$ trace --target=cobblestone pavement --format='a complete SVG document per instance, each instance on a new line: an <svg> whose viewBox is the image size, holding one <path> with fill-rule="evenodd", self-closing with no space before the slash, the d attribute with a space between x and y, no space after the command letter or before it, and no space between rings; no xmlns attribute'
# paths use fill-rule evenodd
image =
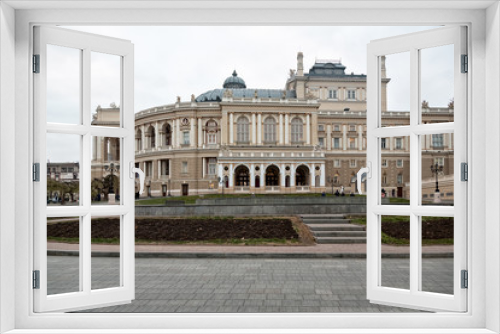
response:
<svg viewBox="0 0 500 334"><path fill-rule="evenodd" d="M414 310L376 305L366 300L366 260L362 259L180 259L158 258L137 258L136 263L136 298L131 304L88 310L84 312L138 312L142 313L181 312L224 312L228 313L237 312L414 312ZM447 293L452 293L453 258L433 258L424 260L424 290ZM49 293L56 293L62 291L76 291L71 288L79 284L67 280L75 275L59 275L62 269L67 273L76 273L78 267L76 257L62 256L49 256ZM114 286L118 281L118 258L93 257L93 288ZM385 287L408 287L409 258L403 259L383 259L383 270L382 281Z"/></svg>

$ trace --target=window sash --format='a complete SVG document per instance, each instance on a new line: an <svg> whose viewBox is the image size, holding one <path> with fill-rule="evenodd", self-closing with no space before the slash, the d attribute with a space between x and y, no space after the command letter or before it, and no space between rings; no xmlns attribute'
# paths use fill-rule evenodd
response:
<svg viewBox="0 0 500 334"><path fill-rule="evenodd" d="M141 323L151 323L150 327L158 328L164 325L164 319L159 316L153 316L149 314L119 315L120 314L106 315L86 315L83 317L78 314L66 314L62 315L56 314L46 315L26 316L30 311L26 308L27 302L23 300L19 300L20 305L16 308L22 308L20 318L20 322L28 325L33 328L44 327L52 328L47 321L50 317L50 323L65 326L65 328L83 328L87 326L88 320L97 321L104 328L111 328L116 327L121 323L125 326L133 327L140 318ZM479 312L464 315L460 314L434 314L430 316L425 314L413 314L406 316L402 314L401 317L392 317L388 314L379 314L375 315L359 314L355 317L370 327L378 328L380 323L389 322L398 325L402 328L412 328L416 327L423 328L421 331L426 333L429 326L437 327L470 328L478 328L478 319L481 325L484 314L481 310ZM433 15L432 22L435 22L435 16L443 18L443 23L462 21L472 22L473 25L482 23L477 20L483 20L483 15L472 16L457 9L457 14L446 16L445 10L437 10L433 9ZM61 16L62 13L57 11L47 12L41 12L34 10L34 15L38 21L50 24L50 22L67 22L66 18ZM287 320L290 326L296 328L301 325L310 321L312 325L316 320L317 315L311 315L301 314L297 317L291 318ZM330 318L339 326L351 326L352 318L341 314L331 314ZM187 318L173 314L166 315L173 326L189 326ZM189 321L193 318L200 319L205 327L221 328L218 325L220 317L216 315L217 322L213 321L208 316L198 317L194 314ZM96 10L89 9L87 14L83 14L78 10L67 10L71 13L80 15L89 22L93 22ZM414 14L401 11L404 18L408 19L407 22L422 22L422 18L417 18ZM264 321L271 324L268 320L276 318L268 315L257 316L252 314L253 321ZM147 15L154 15L156 11L145 11L143 15L138 14L138 20L147 21ZM230 316L236 321L247 321L249 315L235 315ZM470 291L476 300L483 299L483 294L478 292L477 288ZM27 26L27 17L21 16L18 21L20 26ZM483 266L479 266L479 270L475 272L475 277L483 277L484 273ZM20 34L23 40L28 41L28 29L24 29ZM26 63L30 62L29 61L27 52L25 56L17 55ZM478 35L474 35L474 37L472 49L477 50L476 42ZM474 243L484 239L476 234L473 238ZM21 255L16 256L28 257L30 255L21 250ZM28 93L22 90L21 94L28 99ZM484 253L483 251L475 252L473 263L479 253ZM369 22L383 22L378 19L369 20ZM28 79L19 78L21 83L27 82ZM29 216L27 212L21 214L22 218ZM483 59L476 60L480 64L485 64ZM487 264L492 264L490 258L486 257ZM432 23L429 19L423 18L424 22ZM16 144L16 147L21 146L26 146L23 144ZM469 283L475 286L476 280ZM140 333L144 330L138 330L133 333ZM23 247L16 246L16 251ZM114 22L114 20L111 16L109 21ZM493 75L485 75L493 79ZM474 93L470 95L475 95L476 91L477 90L473 89ZM480 32L479 37L485 35ZM472 147L477 148L476 143ZM20 228L24 233L24 227ZM23 274L27 271L22 269ZM476 217L477 213L471 216ZM256 17L252 15L250 19ZM16 235L16 240L20 237ZM367 12L365 9L361 12ZM23 46L28 43L26 41ZM9 97L8 101L12 101ZM86 318L85 322L82 318Z"/></svg>

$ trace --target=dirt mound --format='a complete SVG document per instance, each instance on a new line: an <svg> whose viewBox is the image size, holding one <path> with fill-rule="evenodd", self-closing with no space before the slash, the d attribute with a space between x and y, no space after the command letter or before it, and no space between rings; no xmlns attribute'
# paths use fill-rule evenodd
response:
<svg viewBox="0 0 500 334"><path fill-rule="evenodd" d="M285 239L289 240L298 239L298 235L294 228L290 219L268 219L230 218L215 219L171 218L159 218L155 219L135 219L135 237L140 240L159 241L198 241L220 239ZM119 227L120 223L119 219L107 218L92 219L91 232L91 238L119 238L120 231ZM79 238L79 223L75 221L69 222L56 222L47 225L47 236L59 238Z"/></svg>
<svg viewBox="0 0 500 334"><path fill-rule="evenodd" d="M422 239L440 239L453 238L453 234L454 222L453 218L448 218L445 217L441 218L434 218L431 220L422 220ZM395 238L406 239L410 238L410 221L400 221L398 222L382 222L382 231L388 235Z"/></svg>

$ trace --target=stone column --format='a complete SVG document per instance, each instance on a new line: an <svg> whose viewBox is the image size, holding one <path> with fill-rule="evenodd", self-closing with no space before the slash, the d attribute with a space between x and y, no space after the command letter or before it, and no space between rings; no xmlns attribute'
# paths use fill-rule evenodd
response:
<svg viewBox="0 0 500 334"><path fill-rule="evenodd" d="M202 119L200 118L197 119L198 125L198 146L200 149L203 145L204 138L203 134L202 123Z"/></svg>
<svg viewBox="0 0 500 334"><path fill-rule="evenodd" d="M180 126L180 119L176 119L177 129L177 141L178 147L180 147L182 143L183 145L183 140L181 131Z"/></svg>
<svg viewBox="0 0 500 334"><path fill-rule="evenodd" d="M145 135L145 126L143 125L141 125L141 150L144 150L146 148Z"/></svg>
<svg viewBox="0 0 500 334"><path fill-rule="evenodd" d="M161 160L157 160L158 174L157 172L158 178L159 179L161 179L161 174L162 176L161 171L162 171Z"/></svg>
<svg viewBox="0 0 500 334"><path fill-rule="evenodd" d="M95 136L96 140L96 150L97 160L102 162L105 161L106 157L104 157L102 153L103 147L102 148L103 142L103 137L99 137Z"/></svg>
<svg viewBox="0 0 500 334"><path fill-rule="evenodd" d="M282 145L283 145L284 135L283 115L281 112L279 115L279 144Z"/></svg>
<svg viewBox="0 0 500 334"><path fill-rule="evenodd" d="M265 178L265 173L264 164L260 164L260 187L265 189L266 185Z"/></svg>
<svg viewBox="0 0 500 334"><path fill-rule="evenodd" d="M225 186L223 184L224 183L223 180L224 176L223 175L223 166L220 162L218 165L219 172L218 175L220 181L222 181L222 185L221 184L219 181L219 186L221 187Z"/></svg>
<svg viewBox="0 0 500 334"><path fill-rule="evenodd" d="M206 163L206 159L204 156L202 159L202 178L205 178L205 173Z"/></svg>
<svg viewBox="0 0 500 334"><path fill-rule="evenodd" d="M315 177L315 164L313 163L312 162L311 167L312 169L309 174L309 179L310 177L309 183L310 187L314 188L315 186L316 188Z"/></svg>
<svg viewBox="0 0 500 334"><path fill-rule="evenodd" d="M229 188L233 188L234 184L234 175L233 170L233 166L232 162L229 166Z"/></svg>
<svg viewBox="0 0 500 334"><path fill-rule="evenodd" d="M172 127L170 135L170 143L172 147L173 148L177 147L177 128L175 125L175 119L173 119L172 122Z"/></svg>
<svg viewBox="0 0 500 334"><path fill-rule="evenodd" d="M347 127L346 125L342 125L342 135L343 133L342 142L343 149L345 152L347 145L347 135L346 130L347 132Z"/></svg>
<svg viewBox="0 0 500 334"><path fill-rule="evenodd" d="M256 145L257 141L256 140L256 120L255 113L252 113L251 118L251 124L252 130L251 143L252 145Z"/></svg>
<svg viewBox="0 0 500 334"><path fill-rule="evenodd" d="M257 119L257 144L260 145L262 144L262 115L259 111Z"/></svg>
<svg viewBox="0 0 500 334"><path fill-rule="evenodd" d="M93 136L92 139L92 159L93 161L97 160L97 136Z"/></svg>
<svg viewBox="0 0 500 334"><path fill-rule="evenodd" d="M318 126L318 114L315 112L311 114L311 124L310 128L311 138L311 144L314 145L318 145L318 138L317 134Z"/></svg>
<svg viewBox="0 0 500 334"><path fill-rule="evenodd" d="M255 167L253 163L250 166L250 187L253 188L255 187Z"/></svg>
<svg viewBox="0 0 500 334"><path fill-rule="evenodd" d="M358 128L358 150L360 150L360 152L363 148L363 125L359 125Z"/></svg>
<svg viewBox="0 0 500 334"><path fill-rule="evenodd" d="M395 138L391 137L388 137L389 143L389 147L391 152L394 148L393 147L393 139Z"/></svg>
<svg viewBox="0 0 500 334"><path fill-rule="evenodd" d="M311 140L310 121L310 115L309 113L306 117L306 144L309 145L311 144Z"/></svg>
<svg viewBox="0 0 500 334"><path fill-rule="evenodd" d="M325 164L323 163L321 163L320 169L321 173L320 178L320 185L321 187L325 187Z"/></svg>
<svg viewBox="0 0 500 334"><path fill-rule="evenodd" d="M159 133L159 126L158 121L156 121L155 126L155 149L156 149L160 147L159 142L160 138Z"/></svg>
<svg viewBox="0 0 500 334"><path fill-rule="evenodd" d="M227 112L225 111L222 112L222 117L220 125L221 133L221 137L220 144L223 145L227 144L228 143L227 138L227 125L228 127Z"/></svg>
<svg viewBox="0 0 500 334"><path fill-rule="evenodd" d="M296 169L295 171L296 166L293 162L291 165L291 170L290 185L291 187L295 187L296 186L296 182L295 178L296 174Z"/></svg>
<svg viewBox="0 0 500 334"><path fill-rule="evenodd" d="M283 188L285 188L286 185L285 180L286 175L285 172L285 165L283 162L280 167L280 186Z"/></svg>
<svg viewBox="0 0 500 334"><path fill-rule="evenodd" d="M169 172L168 177L170 179L172 174L171 163L171 159L169 159L167 160L168 168Z"/></svg>
<svg viewBox="0 0 500 334"><path fill-rule="evenodd" d="M289 133L289 123L290 125L289 113L285 114L284 135L284 143L285 145L290 144Z"/></svg>
<svg viewBox="0 0 500 334"><path fill-rule="evenodd" d="M234 139L233 128L234 123L233 118L233 113L230 113L229 116L229 143L232 144L233 144Z"/></svg>
<svg viewBox="0 0 500 334"><path fill-rule="evenodd" d="M196 118L191 118L190 121L190 147L196 147L197 142L196 137Z"/></svg>
<svg viewBox="0 0 500 334"><path fill-rule="evenodd" d="M447 134L444 135L448 138L448 148L451 150L453 150L453 134L451 133ZM405 148L408 152L408 146L406 147Z"/></svg>
<svg viewBox="0 0 500 334"><path fill-rule="evenodd" d="M326 129L327 133L326 142L327 140L326 146L328 151L332 150L332 136L331 138L332 127L331 125L327 125Z"/></svg>

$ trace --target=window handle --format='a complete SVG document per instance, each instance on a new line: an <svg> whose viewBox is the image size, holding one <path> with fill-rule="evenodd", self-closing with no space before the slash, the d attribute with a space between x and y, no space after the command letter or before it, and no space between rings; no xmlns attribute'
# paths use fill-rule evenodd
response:
<svg viewBox="0 0 500 334"><path fill-rule="evenodd" d="M365 173L367 178L371 178L371 162L367 162L367 167L362 167L357 173L356 181L357 183L358 194L362 194L361 187L363 173L364 175Z"/></svg>
<svg viewBox="0 0 500 334"><path fill-rule="evenodd" d="M136 172L139 176L140 187L139 194L142 194L144 190L144 186L145 176L144 172L139 168L135 167L134 162L130 162L129 168L130 172L130 178L133 179L135 178L135 174Z"/></svg>

